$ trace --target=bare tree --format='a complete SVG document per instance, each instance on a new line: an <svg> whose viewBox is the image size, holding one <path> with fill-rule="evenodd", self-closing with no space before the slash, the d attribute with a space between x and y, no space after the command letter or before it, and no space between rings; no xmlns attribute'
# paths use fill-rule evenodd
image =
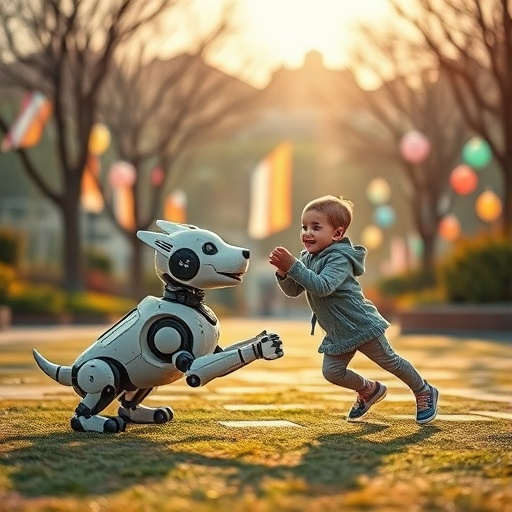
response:
<svg viewBox="0 0 512 512"><path fill-rule="evenodd" d="M64 286L69 291L82 290L84 280L79 217L79 201L82 178L88 157L88 144L91 130L98 117L98 102L110 69L119 50L128 48L126 43L138 37L141 30L170 13L181 0L32 0L14 0L0 3L0 77L3 87L10 88L42 91L53 103L53 122L56 135L56 153L59 179L57 183L49 183L44 169L32 158L29 150L17 149L28 174L39 189L61 212L64 228ZM0 118L0 128L6 133L9 121Z"/></svg>
<svg viewBox="0 0 512 512"><path fill-rule="evenodd" d="M398 168L404 177L402 191L409 205L413 223L423 243L422 266L424 270L433 272L439 223L449 210L453 196L448 185L449 175L458 162L460 150L467 136L463 119L457 109L452 108L453 98L446 79L435 66L431 59L423 59L427 50L410 42L406 43L395 34L379 32L375 27L362 27L358 30L364 41L355 53L355 71L370 71L379 78L380 86L374 90L359 87L349 112L345 112L340 128L346 141L345 150L360 163L386 165L390 168ZM414 129L424 134L430 142L430 151L424 162L412 163L404 159L400 151L400 143L405 134ZM358 109L354 116L352 108Z"/></svg>
<svg viewBox="0 0 512 512"><path fill-rule="evenodd" d="M503 180L503 231L512 238L512 93L512 15L510 2L506 0L420 0L408 3L406 8L403 2L392 0L392 4L399 15L417 29L449 79L455 98L467 124L473 132L487 141L500 168Z"/></svg>
<svg viewBox="0 0 512 512"><path fill-rule="evenodd" d="M144 58L145 53L142 49L138 58L132 58L118 66L116 74L109 83L102 100L104 120L111 130L115 154L122 160L131 163L136 172L136 178L129 189L133 200L133 224L127 225L116 219L106 174L100 184L111 219L131 244L132 265L130 276L133 295L140 294L142 283L142 246L136 236L137 229L146 229L161 213L164 194L168 193L171 182L177 183L176 168L190 149L197 146L206 136L210 138L229 128L239 119L246 123L250 108L250 101L258 93L255 89L209 66L204 62L211 44L219 40L226 28L224 18L201 43L194 53L182 54L171 59L162 60L155 58L148 60ZM162 172L161 181L153 182L150 175L157 167Z"/></svg>

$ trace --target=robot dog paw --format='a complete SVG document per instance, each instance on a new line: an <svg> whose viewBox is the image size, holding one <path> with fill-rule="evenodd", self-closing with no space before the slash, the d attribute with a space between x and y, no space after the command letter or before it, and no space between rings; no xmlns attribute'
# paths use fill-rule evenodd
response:
<svg viewBox="0 0 512 512"><path fill-rule="evenodd" d="M283 356L284 352L282 348L282 342L277 334L273 333L269 333L260 339L259 343L262 357L267 360L271 360L279 358Z"/></svg>
<svg viewBox="0 0 512 512"><path fill-rule="evenodd" d="M89 417L75 415L71 419L71 428L76 432L88 432L113 433L124 432L126 427L126 421L121 417L107 417L98 415Z"/></svg>
<svg viewBox="0 0 512 512"><path fill-rule="evenodd" d="M168 422L172 420L174 416L173 410L169 407L150 408L140 405L132 407L126 407L122 406L118 408L118 415L126 421L141 424L160 424Z"/></svg>

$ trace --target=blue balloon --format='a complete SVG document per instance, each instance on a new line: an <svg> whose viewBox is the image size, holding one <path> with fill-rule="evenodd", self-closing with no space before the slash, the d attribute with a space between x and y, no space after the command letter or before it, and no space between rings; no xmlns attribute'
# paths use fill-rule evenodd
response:
<svg viewBox="0 0 512 512"><path fill-rule="evenodd" d="M379 227L384 228L390 227L395 221L395 213L392 207L388 205L381 205L375 209L374 214L374 221Z"/></svg>

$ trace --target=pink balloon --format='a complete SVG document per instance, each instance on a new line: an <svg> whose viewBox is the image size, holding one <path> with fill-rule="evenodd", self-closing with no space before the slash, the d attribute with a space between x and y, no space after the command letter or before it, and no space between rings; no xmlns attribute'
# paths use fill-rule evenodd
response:
<svg viewBox="0 0 512 512"><path fill-rule="evenodd" d="M136 172L134 167L131 163L124 161L114 162L110 167L109 172L109 182L111 186L115 188L122 187L130 187L134 184L136 177Z"/></svg>
<svg viewBox="0 0 512 512"><path fill-rule="evenodd" d="M413 130L405 134L400 141L400 151L403 158L410 163L420 163L426 159L430 151L430 143L425 135L418 131Z"/></svg>

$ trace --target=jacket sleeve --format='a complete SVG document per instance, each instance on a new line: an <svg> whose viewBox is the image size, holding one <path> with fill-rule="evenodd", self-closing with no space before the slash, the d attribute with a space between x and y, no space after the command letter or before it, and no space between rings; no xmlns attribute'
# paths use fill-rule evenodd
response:
<svg viewBox="0 0 512 512"><path fill-rule="evenodd" d="M318 275L308 268L299 260L294 263L288 272L286 281L293 280L297 286L308 291L310 294L320 296L327 296L334 292L346 279L352 273L352 265L346 257L339 253L333 253L328 256L324 266Z"/></svg>
<svg viewBox="0 0 512 512"><path fill-rule="evenodd" d="M276 277L278 285L286 296L291 297L296 297L300 295L304 290L304 288L291 278L287 274L287 277L283 278L278 277L276 273Z"/></svg>

